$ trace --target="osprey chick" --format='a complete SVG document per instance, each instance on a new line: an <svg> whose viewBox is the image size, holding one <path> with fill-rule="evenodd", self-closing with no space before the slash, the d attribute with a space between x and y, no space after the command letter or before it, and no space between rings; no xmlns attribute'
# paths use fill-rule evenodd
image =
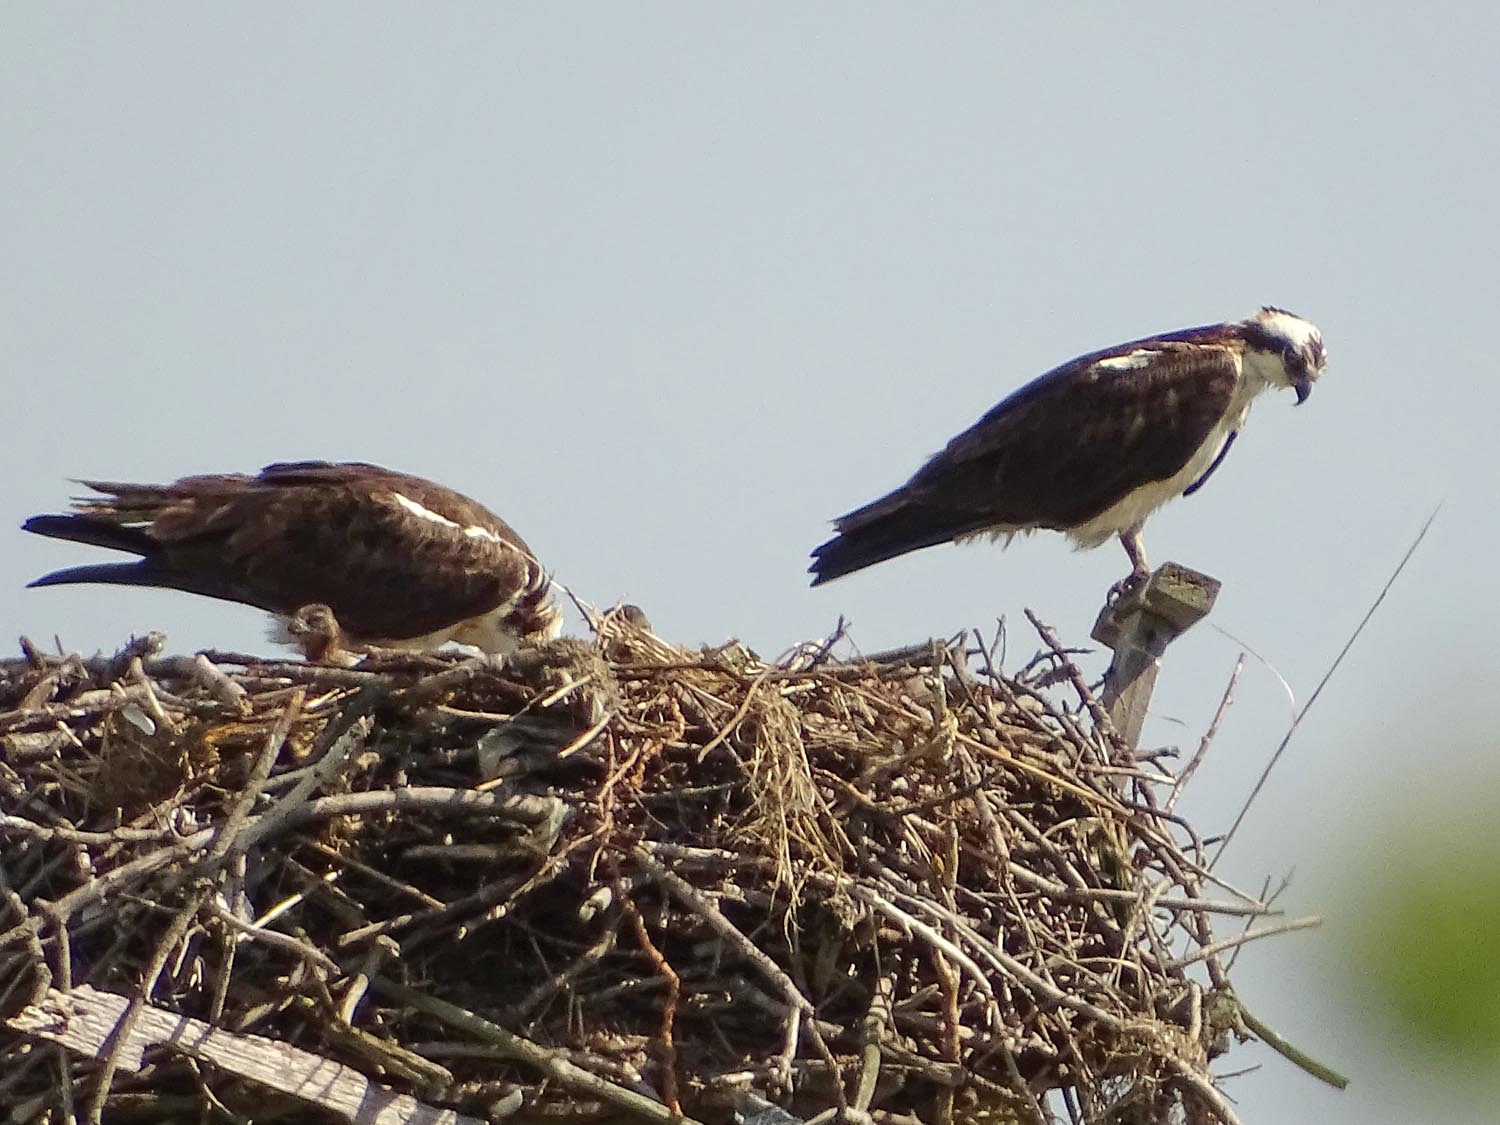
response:
<svg viewBox="0 0 1500 1125"><path fill-rule="evenodd" d="M136 554L135 562L88 565L52 572L30 586L94 583L168 588L256 606L278 617L277 640L296 644L312 659L333 659L374 648L433 650L451 641L500 654L556 636L561 612L549 601L550 581L522 539L501 519L474 501L433 482L368 464L313 462L271 464L255 476L237 474L189 476L167 485L80 481L101 495L74 501L75 514L34 516L22 526L33 533Z"/></svg>
<svg viewBox="0 0 1500 1125"><path fill-rule="evenodd" d="M1017 390L937 453L902 487L835 520L836 536L812 551L813 586L923 547L980 536L999 538L1039 529L1063 531L1078 548L1092 548L1117 535L1133 566L1128 582L1149 573L1141 532L1146 518L1169 499L1196 491L1219 465L1246 419L1252 400L1267 388L1291 388L1301 404L1323 370L1326 358L1321 333L1312 323L1283 310L1267 306L1247 320L1193 328L1133 341L1073 359Z"/></svg>

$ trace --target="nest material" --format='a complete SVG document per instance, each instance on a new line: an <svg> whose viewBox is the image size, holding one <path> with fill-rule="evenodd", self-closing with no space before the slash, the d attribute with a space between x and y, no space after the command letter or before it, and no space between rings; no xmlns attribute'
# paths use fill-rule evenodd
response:
<svg viewBox="0 0 1500 1125"><path fill-rule="evenodd" d="M158 657L147 644L94 660L27 653L0 674L0 1020L0 1101L37 1119L94 1106L109 1120L339 1120L308 1085L276 1096L185 1048L152 1052L135 1068L120 1045L137 1022L163 1012L349 1067L341 1073L470 1118L519 1121L983 1121L1234 1121L1208 1065L1227 1045L1234 1003L1208 922L1217 913L1238 927L1265 907L1211 886L1196 834L1169 811L1175 780L1117 745L1068 657L1054 645L1016 677L996 672L986 648L934 645L879 661L840 662L823 643L766 664L738 645L692 652L665 644L625 615L606 615L593 644L566 640L502 664L486 659L392 657L343 670L233 656ZM91 1057L48 1044L35 1027L81 986L119 997L126 1024ZM1084 695L1072 710L1039 685L1062 680Z"/></svg>

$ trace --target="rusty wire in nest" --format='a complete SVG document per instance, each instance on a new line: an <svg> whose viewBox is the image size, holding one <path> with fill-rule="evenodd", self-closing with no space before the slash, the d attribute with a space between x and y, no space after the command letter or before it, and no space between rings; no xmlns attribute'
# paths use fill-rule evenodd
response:
<svg viewBox="0 0 1500 1125"><path fill-rule="evenodd" d="M0 1018L0 1104L100 1120L187 1112L306 1121L309 1099L337 1114L339 1082L358 1105L395 1104L390 1120L639 1121L1236 1121L1209 1068L1245 1027L1219 955L1251 937L1301 923L1242 929L1272 910L1207 873L1199 835L1173 810L1174 777L1136 759L1094 723L1091 698L1064 707L1041 685L1061 680L1087 692L1060 650L1007 677L981 642L929 645L875 661L838 661L831 643L806 645L770 664L737 645L695 652L664 643L626 615L609 614L592 644L568 640L509 660L389 656L346 671L225 654L164 658L148 643L96 660L25 653L0 667ZM1229 940L1214 937L1215 917L1241 928ZM90 1009L108 1033L87 1045ZM140 1059L136 1040L175 1048Z"/></svg>

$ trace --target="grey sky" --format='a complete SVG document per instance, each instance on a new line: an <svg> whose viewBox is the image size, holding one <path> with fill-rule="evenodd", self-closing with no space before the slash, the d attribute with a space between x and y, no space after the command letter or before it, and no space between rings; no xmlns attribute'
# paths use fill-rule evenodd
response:
<svg viewBox="0 0 1500 1125"><path fill-rule="evenodd" d="M1246 885L1296 868L1290 911L1336 910L1344 862L1388 848L1385 827L1405 813L1390 789L1494 791L1496 436L1500 397L1489 361L1496 300L1496 10L1488 5L1031 6L882 4L413 6L329 4L198 8L8 5L0 12L0 371L11 416L0 483L3 523L62 505L71 475L150 480L307 457L368 459L441 480L495 507L580 596L641 603L662 635L691 644L738 635L767 655L828 630L842 612L866 649L1008 620L1014 655L1034 649L1019 611L1028 605L1079 645L1125 558L1116 546L1075 555L1056 537L925 551L814 591L802 571L829 518L886 491L1013 387L1072 355L1131 337L1286 306L1323 327L1330 367L1305 407L1268 395L1212 484L1147 526L1148 551L1216 574L1226 585L1213 622L1257 648L1305 699L1435 503L1446 502L1430 539L1301 733L1226 860L1226 874ZM1480 1120L1488 1092L1395 1058L1338 974L1337 922L1251 950L1238 968L1244 997L1273 1025L1356 1080L1337 1096L1255 1048L1230 1058L1268 1065L1231 1086L1248 1121ZM90 588L23 590L26 579L96 555L12 532L0 557L0 620L8 633L111 649L133 631L166 629L174 647L264 648L260 614L178 595ZM1254 665L1188 807L1205 828L1225 826L1284 728L1289 706L1271 674ZM1173 650L1147 739L1193 744L1210 718L1239 646L1205 626Z"/></svg>

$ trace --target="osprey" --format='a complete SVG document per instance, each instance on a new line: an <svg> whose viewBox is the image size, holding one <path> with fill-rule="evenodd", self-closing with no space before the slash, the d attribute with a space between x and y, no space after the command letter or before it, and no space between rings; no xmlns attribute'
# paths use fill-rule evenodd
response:
<svg viewBox="0 0 1500 1125"><path fill-rule="evenodd" d="M44 575L30 586L94 583L168 588L256 606L277 616L276 640L297 644L310 659L341 658L374 648L433 650L451 641L502 654L556 636L561 612L549 601L550 581L523 540L505 522L475 501L430 481L366 463L307 462L271 464L255 476L236 474L189 476L167 485L80 481L100 495L74 500L75 514L34 516L22 526L32 533L133 553L138 561L73 567Z"/></svg>
<svg viewBox="0 0 1500 1125"><path fill-rule="evenodd" d="M1266 388L1291 388L1301 404L1325 366L1325 351L1319 330L1312 323L1279 308L1265 307L1247 320L1204 326L1141 339L1085 355L1053 369L1010 395L933 457L902 487L835 520L836 536L812 551L813 586L922 547L981 536L1009 539L1017 533L1043 529L1063 531L1078 548L1092 548L1118 535L1133 568L1121 588L1149 573L1141 532L1146 518L1170 499L1197 491L1220 464L1247 417L1252 400Z"/></svg>

